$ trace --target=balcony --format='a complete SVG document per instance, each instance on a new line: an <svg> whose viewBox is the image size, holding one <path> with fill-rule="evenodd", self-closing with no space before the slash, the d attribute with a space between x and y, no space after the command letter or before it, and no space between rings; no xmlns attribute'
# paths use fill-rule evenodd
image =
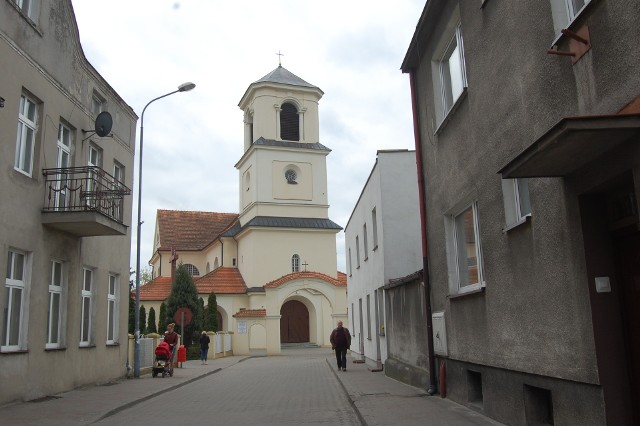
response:
<svg viewBox="0 0 640 426"><path fill-rule="evenodd" d="M43 174L45 178L45 198L42 213L42 222L45 226L72 234L79 237L118 235L126 235L128 226L123 223L124 197L131 194L131 190L100 167L90 166L66 168L44 169Z"/></svg>

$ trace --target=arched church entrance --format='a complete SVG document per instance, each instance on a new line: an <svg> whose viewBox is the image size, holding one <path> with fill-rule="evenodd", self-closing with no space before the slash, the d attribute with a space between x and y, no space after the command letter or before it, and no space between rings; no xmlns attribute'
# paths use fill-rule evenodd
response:
<svg viewBox="0 0 640 426"><path fill-rule="evenodd" d="M281 343L298 343L309 342L309 312L307 308L301 301L291 300L282 305L280 313L281 317L280 322L280 327Z"/></svg>

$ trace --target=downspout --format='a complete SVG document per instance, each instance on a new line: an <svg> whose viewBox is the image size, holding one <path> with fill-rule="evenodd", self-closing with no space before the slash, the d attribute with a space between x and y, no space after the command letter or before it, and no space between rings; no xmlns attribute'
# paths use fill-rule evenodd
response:
<svg viewBox="0 0 640 426"><path fill-rule="evenodd" d="M423 263L423 278L425 289L425 305L427 316L427 347L429 367L429 387L427 391L428 395L433 395L437 392L437 388L435 372L435 362L433 344L433 330L430 294L431 289L429 277L426 214L426 198L423 167L423 159L421 147L421 142L415 82L415 69L409 72L410 81L414 134L418 180L420 215L421 232Z"/></svg>
<svg viewBox="0 0 640 426"><path fill-rule="evenodd" d="M223 267L224 265L224 243L222 239L223 238L220 238L221 248L221 258L220 267Z"/></svg>

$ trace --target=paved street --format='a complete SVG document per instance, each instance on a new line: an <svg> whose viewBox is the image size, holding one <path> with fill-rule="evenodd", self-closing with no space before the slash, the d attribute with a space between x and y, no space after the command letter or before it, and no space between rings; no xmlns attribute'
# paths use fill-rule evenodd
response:
<svg viewBox="0 0 640 426"><path fill-rule="evenodd" d="M209 361L209 365L201 365L199 361L188 361L170 378L153 378L149 375L105 385L87 387L46 398L40 401L7 405L0 408L0 425L132 425L151 424L155 426L191 423L203 425L223 424L234 425L313 425L328 424L351 425L411 425L494 426L498 424L469 409L437 396L430 397L423 391L396 381L379 372L373 373L363 364L353 364L349 355L347 372L336 372L334 353L325 349L285 349L282 355L256 358L234 356Z"/></svg>

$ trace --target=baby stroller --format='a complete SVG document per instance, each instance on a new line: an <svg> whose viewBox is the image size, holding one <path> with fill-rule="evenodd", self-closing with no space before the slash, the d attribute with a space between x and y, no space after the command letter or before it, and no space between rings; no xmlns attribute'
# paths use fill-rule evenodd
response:
<svg viewBox="0 0 640 426"><path fill-rule="evenodd" d="M168 374L171 378L173 375L173 362L172 364L173 353L171 349L169 344L163 341L159 343L155 350L155 359L152 368L152 377L156 378L155 377L159 374L161 374L163 378Z"/></svg>

